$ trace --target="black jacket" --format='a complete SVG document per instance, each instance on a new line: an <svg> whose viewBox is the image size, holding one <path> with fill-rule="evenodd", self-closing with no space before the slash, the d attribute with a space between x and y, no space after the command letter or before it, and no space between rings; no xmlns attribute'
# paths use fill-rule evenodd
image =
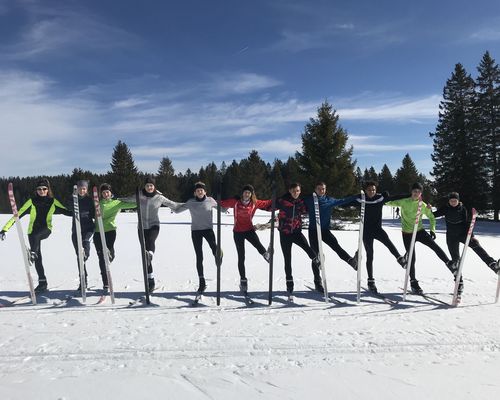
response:
<svg viewBox="0 0 500 400"><path fill-rule="evenodd" d="M448 204L445 206L440 208L435 212L433 213L436 218L439 217L444 216L445 218L447 230L447 235L464 235L467 233L469 225L468 213L466 209L461 202L455 208Z"/></svg>

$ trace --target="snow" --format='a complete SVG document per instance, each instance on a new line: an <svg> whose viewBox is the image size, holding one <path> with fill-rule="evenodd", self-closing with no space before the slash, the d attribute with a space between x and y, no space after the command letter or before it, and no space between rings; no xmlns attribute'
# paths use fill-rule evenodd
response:
<svg viewBox="0 0 500 400"><path fill-rule="evenodd" d="M89 292L86 305L82 305L79 297L65 301L65 295L72 294L79 283L76 261L70 237L71 219L60 215L55 216L53 234L41 244L50 290L35 307L26 298L14 306L0 308L0 399L134 399L153 398L182 399L303 399L316 397L358 399L370 397L385 399L472 399L497 398L500 391L500 341L499 304L493 304L497 277L484 265L473 251L469 251L464 269L465 289L462 304L455 310L409 294L406 302L391 306L374 297L364 296L360 305L355 304L355 272L324 245L329 289L338 297L348 301L348 305L325 304L320 295L311 292L304 286L313 284L310 263L304 252L294 246L293 261L297 304L291 306L285 302L283 260L277 235L274 280L275 293L272 306L267 306L268 266L256 250L247 243L246 265L250 291L257 305L247 308L238 292L237 259L232 237L232 215L223 215L222 240L224 252L221 307L215 305L216 273L214 261L205 243L205 273L209 287L200 307L189 306L198 283L190 234L189 213L173 214L167 209L161 209L161 229L153 262L158 290L152 297L153 306L129 306L129 302L142 295L143 283L135 213L121 213L117 219L116 259L111 266L117 302L97 305L98 291ZM25 296L27 284L16 232L14 227L0 246L0 304ZM450 273L430 250L417 243L417 276L424 290L450 303L453 283ZM375 241L375 275L379 291L399 299L405 273L386 248ZM498 259L498 225L478 221L475 233L485 249ZM341 245L352 255L356 249L358 232L352 230L334 232ZM89 284L98 290L102 285L94 248L88 262ZM403 248L398 221L387 218L385 228L401 253ZM446 250L443 226L439 223L437 242ZM268 229L257 233L267 247L270 233ZM269 213L258 213L253 222L267 222ZM2 225L10 216L2 215L0 219Z"/></svg>

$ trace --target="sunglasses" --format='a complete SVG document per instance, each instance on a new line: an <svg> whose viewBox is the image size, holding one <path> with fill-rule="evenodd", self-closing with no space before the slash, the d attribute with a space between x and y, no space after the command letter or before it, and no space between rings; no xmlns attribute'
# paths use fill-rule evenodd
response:
<svg viewBox="0 0 500 400"><path fill-rule="evenodd" d="M46 187L37 187L37 191L46 191L49 189Z"/></svg>

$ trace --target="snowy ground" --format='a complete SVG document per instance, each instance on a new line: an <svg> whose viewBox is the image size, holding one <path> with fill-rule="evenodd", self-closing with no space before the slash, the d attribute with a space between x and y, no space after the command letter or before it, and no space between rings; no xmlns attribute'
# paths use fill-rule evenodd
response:
<svg viewBox="0 0 500 400"><path fill-rule="evenodd" d="M224 214L222 232L224 254L221 307L215 305L215 269L213 257L205 250L205 266L209 289L201 306L194 308L189 305L197 284L188 213L176 215L161 209L162 224L154 263L158 290L152 297L153 305L128 307L130 300L139 297L143 286L135 213L118 215L117 256L111 267L116 291L116 304L95 305L99 293L90 291L86 306L78 299L64 300L78 285L76 262L70 239L70 218L55 216L53 234L42 246L49 287L54 288L33 307L27 298L13 307L0 307L0 399L136 399L151 398L182 399L290 399L321 398L442 399L495 399L500 395L500 332L499 305L493 304L497 278L471 250L464 270L465 290L462 305L456 309L430 303L419 297L409 296L406 302L393 306L365 294L360 305L355 305L355 273L326 246L328 288L349 303L344 306L323 303L321 297L304 288L312 282L310 264L304 253L294 248L293 261L297 303L293 307L285 302L283 262L278 240L275 261L274 286L276 290L273 305L267 306L268 266L254 249L247 245L247 275L256 306L247 308L239 295L236 255L232 238L232 216ZM26 295L26 279L14 226L0 246L0 304ZM442 263L422 245L417 245L417 275L424 290L446 301L451 300L452 278ZM399 300L404 273L386 249L375 242L375 272L379 290ZM496 258L500 257L498 225L479 222L476 233L482 244ZM357 243L357 231L340 231L334 233L349 253L354 253ZM96 255L93 249L88 265L91 286L101 288ZM403 250L398 221L386 220L386 229L399 250ZM442 225L437 242L446 249ZM255 222L267 222L269 214L256 215ZM268 231L258 233L267 246ZM0 224L4 223L10 216L0 215Z"/></svg>

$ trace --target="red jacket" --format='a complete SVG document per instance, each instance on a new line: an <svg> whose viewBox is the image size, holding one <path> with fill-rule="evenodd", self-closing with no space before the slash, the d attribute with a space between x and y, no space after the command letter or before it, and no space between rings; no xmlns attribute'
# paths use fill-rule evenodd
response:
<svg viewBox="0 0 500 400"><path fill-rule="evenodd" d="M250 201L246 206L242 201L232 198L233 199L222 200L221 205L226 208L234 208L234 232L244 232L254 230L252 219L257 209L268 210L272 207L272 200L257 200L255 204Z"/></svg>

